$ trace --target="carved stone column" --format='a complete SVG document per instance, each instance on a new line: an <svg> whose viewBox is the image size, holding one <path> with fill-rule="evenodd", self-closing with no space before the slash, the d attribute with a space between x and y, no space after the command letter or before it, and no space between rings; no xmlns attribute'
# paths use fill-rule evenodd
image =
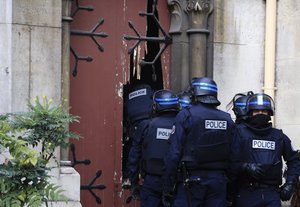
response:
<svg viewBox="0 0 300 207"><path fill-rule="evenodd" d="M172 37L171 62L171 66L170 83L172 91L178 92L185 88L189 86L189 47L188 36L186 32L188 28L188 17L184 9L186 6L186 0L168 0L168 3L171 15L171 23L169 32Z"/></svg>
<svg viewBox="0 0 300 207"><path fill-rule="evenodd" d="M213 8L212 4L211 4L210 0L187 0L187 7L186 9L188 13L189 17L189 29L186 31L189 36L189 40L190 62L190 77L197 77L206 76L206 72L207 62L206 58L207 46L207 35L209 34L208 25L207 20L208 22L208 15L212 12Z"/></svg>
<svg viewBox="0 0 300 207"><path fill-rule="evenodd" d="M170 33L172 37L171 60L171 89L176 92L183 90L187 88L192 77L206 76L207 58L207 35L209 34L208 25L208 17L213 9L213 4L208 0L168 0L168 3L171 15L171 24L169 33Z"/></svg>
<svg viewBox="0 0 300 207"><path fill-rule="evenodd" d="M72 22L71 13L71 8L72 0L63 0L62 3L62 67L62 78L61 76L62 82L62 94L61 92L62 99L66 100L66 106L69 107L70 91L70 22ZM61 148L61 160L66 161L68 160L68 154L69 150ZM70 109L66 109L67 111Z"/></svg>

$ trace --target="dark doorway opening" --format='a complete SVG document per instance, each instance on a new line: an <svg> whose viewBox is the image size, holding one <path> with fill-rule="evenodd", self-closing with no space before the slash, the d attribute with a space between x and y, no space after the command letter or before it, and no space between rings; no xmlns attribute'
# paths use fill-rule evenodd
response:
<svg viewBox="0 0 300 207"><path fill-rule="evenodd" d="M126 99L132 89L141 84L146 84L151 86L154 91L158 90L163 89L163 78L162 67L160 58L152 65L148 64L144 64L140 65L140 62L135 61L138 59L133 53L130 57L130 76L129 80L123 87L123 100L127 100ZM123 104L123 130L122 163L123 187L126 188L127 182L127 161L132 142L132 133L130 133L131 124L126 113L126 104ZM152 42L148 41L145 47L144 56L144 62L152 62L156 56L160 49L160 43ZM159 37L159 29L157 25L151 17L147 16L147 25L144 26L147 28L146 37ZM153 5L155 2L155 0L148 0L147 5L147 13L154 13L157 19L159 19L158 13L156 9Z"/></svg>

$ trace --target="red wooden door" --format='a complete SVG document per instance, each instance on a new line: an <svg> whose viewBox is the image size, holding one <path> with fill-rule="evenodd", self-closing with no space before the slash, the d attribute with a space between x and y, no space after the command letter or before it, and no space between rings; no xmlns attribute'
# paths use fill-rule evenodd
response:
<svg viewBox="0 0 300 207"><path fill-rule="evenodd" d="M123 98L122 94L123 86L129 78L129 69L130 65L128 49L134 42L124 40L124 34L135 35L128 25L128 21L131 20L139 31L144 35L147 27L146 18L138 15L139 11L147 11L147 0L79 0L80 6L92 5L94 10L90 12L83 10L78 10L71 25L71 29L90 31L96 25L100 18L104 18L104 23L95 31L100 32L104 32L108 34L107 38L96 37L96 39L104 49L104 52L100 52L95 43L91 38L84 36L71 36L71 46L77 55L94 57L92 62L78 61L77 71L77 77L70 77L70 97L71 113L80 116L80 123L71 125L71 129L82 135L83 139L74 142L76 149L76 156L77 160L90 159L91 165L76 165L75 168L81 175L81 184L84 185L90 182L99 168L103 174L96 180L94 184L104 184L107 188L103 190L94 190L95 194L101 198L102 203L98 204L92 194L86 190L81 190L81 202L84 207L102 206L106 207L139 206L135 201L125 205L125 200L128 195L128 190L122 190L121 186L122 178L122 142L123 130L122 126L123 120ZM168 32L169 26L169 15L166 1L158 1L158 13L161 23ZM167 49L162 57L163 78L164 86L167 87L169 82L168 77L169 54ZM71 71L74 67L75 59L71 55Z"/></svg>

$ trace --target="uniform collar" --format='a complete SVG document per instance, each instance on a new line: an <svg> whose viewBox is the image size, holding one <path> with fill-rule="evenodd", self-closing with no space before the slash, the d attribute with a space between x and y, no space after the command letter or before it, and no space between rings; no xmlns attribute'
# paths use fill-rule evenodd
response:
<svg viewBox="0 0 300 207"><path fill-rule="evenodd" d="M269 134L272 129L273 129L272 124L273 123L269 123L262 127L259 127L259 128L250 124L245 122L244 124L248 127L246 128L248 128L256 134L261 135L265 135Z"/></svg>

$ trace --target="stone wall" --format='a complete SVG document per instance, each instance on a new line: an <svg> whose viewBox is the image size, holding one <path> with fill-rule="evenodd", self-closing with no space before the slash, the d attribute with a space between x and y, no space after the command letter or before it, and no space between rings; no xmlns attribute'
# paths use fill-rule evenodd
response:
<svg viewBox="0 0 300 207"><path fill-rule="evenodd" d="M264 50L265 28L265 13L266 1L260 0L253 0L249 1L239 0L215 0L214 47L214 78L219 86L220 95L220 99L222 103L221 108L225 109L227 105L236 93L245 92L251 90L255 92L262 92L264 81ZM277 89L275 93L275 126L282 129L291 139L295 148L300 150L300 141L297 136L300 132L300 111L298 107L300 103L300 84L299 80L300 46L300 2L296 1L277 1L277 32L276 55L276 76L275 85Z"/></svg>
<svg viewBox="0 0 300 207"><path fill-rule="evenodd" d="M277 39L276 70L276 84L277 88L276 99L276 125L284 130L284 131L292 140L296 149L300 149L300 141L299 137L300 131L300 112L299 108L300 102L300 83L299 79L300 53L300 1L278 1L277 33Z"/></svg>
<svg viewBox="0 0 300 207"><path fill-rule="evenodd" d="M32 100L37 96L46 96L53 99L56 103L60 102L62 98L61 68L62 56L61 52L62 38L62 0L0 0L0 92L1 96L0 103L0 113L24 111L27 109L27 101ZM72 167L63 167L50 171L53 177L53 181L61 185L70 201L67 205L58 203L52 206L80 206L80 176ZM57 149L55 156L59 159L61 150ZM53 161L52 165L56 165Z"/></svg>

